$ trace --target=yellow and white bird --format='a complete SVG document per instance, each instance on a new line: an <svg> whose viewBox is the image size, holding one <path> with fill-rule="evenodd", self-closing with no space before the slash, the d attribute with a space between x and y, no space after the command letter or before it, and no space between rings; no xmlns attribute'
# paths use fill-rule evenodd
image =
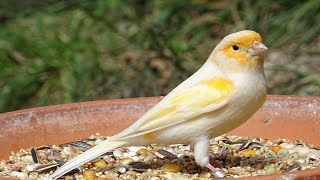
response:
<svg viewBox="0 0 320 180"><path fill-rule="evenodd" d="M205 166L214 171L216 171L209 162L209 140L214 137L221 135L239 126L249 119L263 104L266 99L266 87L264 71L264 55L267 48L262 42L261 36L256 32L248 30L244 30L226 36L215 48L205 63L199 70L173 90L158 103L128 128L121 132L109 138L100 144L79 155L65 164L48 177L48 179L56 179L73 169L87 162L92 160L109 151L122 146L143 145L156 143L163 144L175 144L179 143L190 144L194 150L194 157L197 164L203 167Z"/></svg>

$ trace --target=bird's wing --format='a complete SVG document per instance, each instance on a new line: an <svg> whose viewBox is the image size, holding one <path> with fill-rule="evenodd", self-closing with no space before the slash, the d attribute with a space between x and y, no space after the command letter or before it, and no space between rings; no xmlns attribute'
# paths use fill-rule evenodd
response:
<svg viewBox="0 0 320 180"><path fill-rule="evenodd" d="M125 138L132 137L147 133L168 127L184 121L187 121L195 117L208 112L211 112L220 108L227 104L230 96L230 94L234 92L234 88L233 83L229 80L221 77L218 77L199 82L191 87L181 90L172 92L167 96L159 103L143 116L139 121L137 125L134 133L126 135Z"/></svg>

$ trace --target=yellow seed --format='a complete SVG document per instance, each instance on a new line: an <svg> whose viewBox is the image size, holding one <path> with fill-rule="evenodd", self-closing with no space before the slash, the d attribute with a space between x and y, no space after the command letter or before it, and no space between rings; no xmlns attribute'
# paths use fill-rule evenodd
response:
<svg viewBox="0 0 320 180"><path fill-rule="evenodd" d="M93 166L97 168L107 168L108 165L107 164L104 160L100 159L100 160L93 162Z"/></svg>
<svg viewBox="0 0 320 180"><path fill-rule="evenodd" d="M173 164L165 164L163 167L163 172L171 172L175 173L180 172L181 169L180 166Z"/></svg>
<svg viewBox="0 0 320 180"><path fill-rule="evenodd" d="M134 162L134 160L130 158L125 158L121 160L121 164L125 166L129 165L130 163Z"/></svg>
<svg viewBox="0 0 320 180"><path fill-rule="evenodd" d="M274 167L270 167L266 169L266 174L272 174L276 173L276 168Z"/></svg>
<svg viewBox="0 0 320 180"><path fill-rule="evenodd" d="M86 180L95 180L96 179L96 175L94 171L88 170L90 171L85 171L83 172L83 176L85 179Z"/></svg>
<svg viewBox="0 0 320 180"><path fill-rule="evenodd" d="M277 154L279 150L283 148L282 146L276 145L278 146L273 146L272 149L273 153L274 151L276 155Z"/></svg>
<svg viewBox="0 0 320 180"><path fill-rule="evenodd" d="M79 149L76 149L76 154L80 154L84 152L83 151Z"/></svg>
<svg viewBox="0 0 320 180"><path fill-rule="evenodd" d="M146 149L143 148L137 151L138 156L139 155L145 155L149 154L149 151Z"/></svg>
<svg viewBox="0 0 320 180"><path fill-rule="evenodd" d="M256 156L256 154L253 150L249 149L245 149L241 151L240 152L240 153L246 156L247 157L253 156L251 157Z"/></svg>
<svg viewBox="0 0 320 180"><path fill-rule="evenodd" d="M278 170L274 173L279 174L283 172L284 171L280 170Z"/></svg>
<svg viewBox="0 0 320 180"><path fill-rule="evenodd" d="M157 151L163 148L161 147L155 147L150 151L154 152L158 152Z"/></svg>
<svg viewBox="0 0 320 180"><path fill-rule="evenodd" d="M200 174L199 177L201 178L210 179L212 177L212 173L210 172L204 172Z"/></svg>

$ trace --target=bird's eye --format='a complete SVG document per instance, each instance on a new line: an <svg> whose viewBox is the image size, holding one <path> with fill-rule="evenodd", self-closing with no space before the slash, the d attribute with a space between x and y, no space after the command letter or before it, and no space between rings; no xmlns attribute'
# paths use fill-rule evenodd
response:
<svg viewBox="0 0 320 180"><path fill-rule="evenodd" d="M232 48L232 49L236 51L240 48L236 45L233 45Z"/></svg>

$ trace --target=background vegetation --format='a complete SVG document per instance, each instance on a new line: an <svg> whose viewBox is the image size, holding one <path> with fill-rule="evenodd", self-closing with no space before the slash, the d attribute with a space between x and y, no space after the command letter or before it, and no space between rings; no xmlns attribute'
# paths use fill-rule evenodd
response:
<svg viewBox="0 0 320 180"><path fill-rule="evenodd" d="M251 29L259 32L263 35L265 44L270 48L267 58L266 70L270 94L315 95L320 95L319 59L320 51L320 3L316 0L305 1L291 0L273 1L269 0L259 1L249 0L243 1L189 0L165 0L161 1L153 0L69 0L60 1L46 0L41 1L35 0L16 1L2 0L0 6L0 113L30 107L103 99L164 95L199 68L222 37L232 32L244 29Z"/></svg>

